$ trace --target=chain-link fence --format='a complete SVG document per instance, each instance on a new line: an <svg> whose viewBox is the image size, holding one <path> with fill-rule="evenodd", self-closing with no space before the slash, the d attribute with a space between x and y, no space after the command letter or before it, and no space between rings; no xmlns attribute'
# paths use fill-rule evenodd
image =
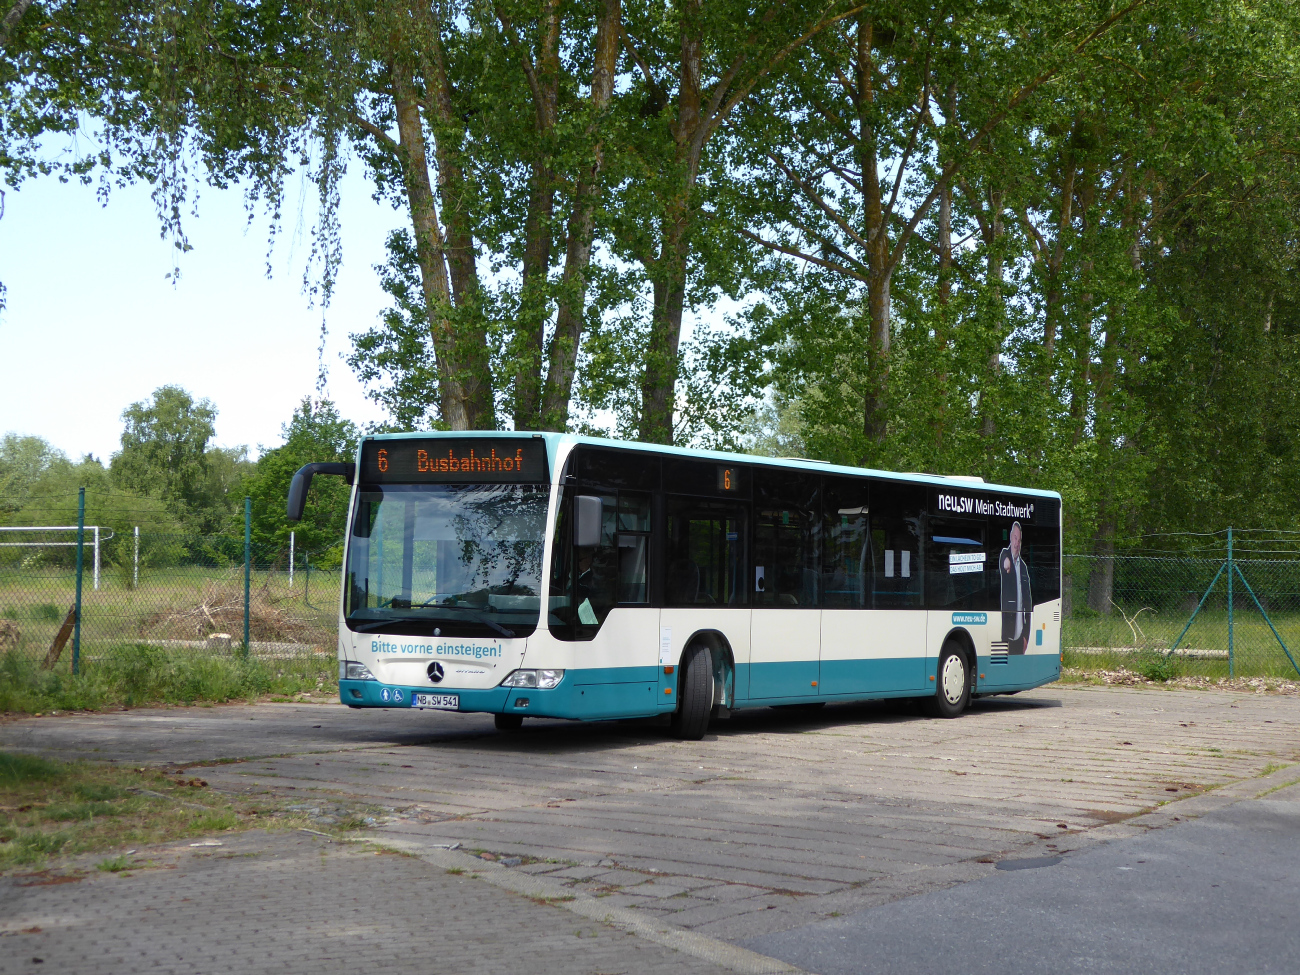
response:
<svg viewBox="0 0 1300 975"><path fill-rule="evenodd" d="M1180 675L1300 678L1300 558L1229 558L1223 556L1066 556L1063 567L1063 643L1067 665L1091 669L1123 666L1163 678Z"/></svg>
<svg viewBox="0 0 1300 975"><path fill-rule="evenodd" d="M81 662L91 663L123 645L152 647L166 654L202 653L239 656L274 663L276 670L328 671L335 655L339 590L338 549L325 559L289 546L246 545L245 537L190 535L86 525L83 532L79 640L73 641L78 564L75 525L0 526L0 651L49 668L71 668L74 644ZM1300 551L1252 551L1248 540L1244 557L1233 556L1231 546L1188 555L1065 556L1063 566L1062 638L1066 665L1096 670L1124 666L1162 679L1180 675L1300 678Z"/></svg>
<svg viewBox="0 0 1300 975"><path fill-rule="evenodd" d="M320 671L334 667L339 578L337 567L324 567L310 553L277 546L249 545L247 599L245 597L245 538L229 536L192 536L87 526L83 542L79 664L90 664L120 645L152 646L170 652L245 656L274 663L276 669ZM76 530L66 525L0 530L0 651L63 670L71 667L77 591Z"/></svg>

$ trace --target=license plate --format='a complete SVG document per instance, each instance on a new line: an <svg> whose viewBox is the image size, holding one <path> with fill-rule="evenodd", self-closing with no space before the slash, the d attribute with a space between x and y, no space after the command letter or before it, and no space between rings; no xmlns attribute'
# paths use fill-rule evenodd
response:
<svg viewBox="0 0 1300 975"><path fill-rule="evenodd" d="M412 708L426 708L448 710L459 710L459 696L454 694L443 694L415 693L412 697Z"/></svg>

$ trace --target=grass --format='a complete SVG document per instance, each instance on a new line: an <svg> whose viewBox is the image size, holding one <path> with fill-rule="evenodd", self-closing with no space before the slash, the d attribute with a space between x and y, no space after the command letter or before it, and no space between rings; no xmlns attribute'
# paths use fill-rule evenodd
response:
<svg viewBox="0 0 1300 975"><path fill-rule="evenodd" d="M106 872L117 873L130 869L133 862L130 854L122 854L117 856L111 857L99 862L96 866L98 870Z"/></svg>
<svg viewBox="0 0 1300 975"><path fill-rule="evenodd" d="M178 704L251 700L270 695L288 698L304 693L337 694L337 664L331 656L280 660L253 657L245 659L236 654L178 650L139 644L111 645L84 659L79 676L73 676L63 668L43 672L33 659L12 651L0 658L0 712L47 713L52 711L97 710L114 705Z"/></svg>
<svg viewBox="0 0 1300 975"><path fill-rule="evenodd" d="M208 790L199 778L174 779L155 769L125 769L95 763L54 761L27 755L0 752L0 873L41 867L52 857L112 851L178 839L258 827L297 827L308 822L263 799L236 799ZM117 873L135 865L126 851L100 861L96 869Z"/></svg>
<svg viewBox="0 0 1300 975"><path fill-rule="evenodd" d="M1165 657L1187 624L1190 613L1158 613L1138 607L1103 615L1076 606L1074 614L1062 622L1062 642L1066 649L1067 666L1088 669L1115 669L1121 665L1142 672L1152 680L1165 681L1180 676L1228 677L1228 630L1226 609L1203 609L1177 646L1184 652ZM1295 679L1300 678L1259 611L1244 602L1235 609L1233 631L1235 676L1260 676ZM1300 613L1275 610L1269 617L1295 658L1300 662Z"/></svg>

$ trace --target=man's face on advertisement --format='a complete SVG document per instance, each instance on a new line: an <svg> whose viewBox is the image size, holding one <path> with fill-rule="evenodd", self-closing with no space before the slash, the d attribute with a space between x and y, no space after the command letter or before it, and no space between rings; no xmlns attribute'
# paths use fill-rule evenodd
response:
<svg viewBox="0 0 1300 975"><path fill-rule="evenodd" d="M1012 525L1010 533L1009 546L1012 556L1016 561L1020 560L1022 541L1022 530L1018 523Z"/></svg>

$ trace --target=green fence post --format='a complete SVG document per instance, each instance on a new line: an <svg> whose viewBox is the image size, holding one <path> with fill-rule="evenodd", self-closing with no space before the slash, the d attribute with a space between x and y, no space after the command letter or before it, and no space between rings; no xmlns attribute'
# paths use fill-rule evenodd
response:
<svg viewBox="0 0 1300 975"><path fill-rule="evenodd" d="M76 566L73 643L72 654L72 675L79 675L82 608L82 593L84 560L85 486L79 488Z"/></svg>
<svg viewBox="0 0 1300 975"><path fill-rule="evenodd" d="M246 659L250 652L250 594L251 572L251 498L246 496L245 501L244 568L244 608L243 654Z"/></svg>
<svg viewBox="0 0 1300 975"><path fill-rule="evenodd" d="M1233 568L1233 529L1229 526L1227 530L1227 588L1228 610L1228 651L1229 673L1230 678L1235 675L1234 643Z"/></svg>

